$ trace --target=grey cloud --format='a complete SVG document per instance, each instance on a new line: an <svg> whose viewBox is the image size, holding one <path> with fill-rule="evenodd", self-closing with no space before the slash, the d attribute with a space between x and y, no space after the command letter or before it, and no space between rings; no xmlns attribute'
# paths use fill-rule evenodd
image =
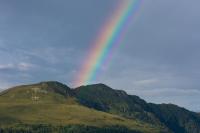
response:
<svg viewBox="0 0 200 133"><path fill-rule="evenodd" d="M9 71L10 69L10 71L14 70L19 71L28 71L28 70L33 68L31 67L34 67L32 64L24 62L21 62L17 64L11 64L13 63L7 64L0 64L0 71Z"/></svg>
<svg viewBox="0 0 200 133"><path fill-rule="evenodd" d="M199 0L181 0L176 1L172 0L150 0L144 1L143 8L139 13L139 15L135 22L131 25L121 45L116 51L109 65L102 65L99 71L97 78L93 83L102 82L107 84L116 89L123 89L127 91L131 94L136 94L149 101L158 103L167 102L172 102L193 110L199 110L199 96L200 64L199 60L200 56L200 37L200 17ZM0 0L0 88L9 87L13 85L39 82L42 80L57 80L70 85L73 79L79 74L78 72L83 62L91 47L92 43L96 38L98 32L110 14L113 13L116 5L116 0L86 0L82 1L72 0L60 0L56 1L52 0L36 0L32 1L22 0L15 1L7 0Z"/></svg>

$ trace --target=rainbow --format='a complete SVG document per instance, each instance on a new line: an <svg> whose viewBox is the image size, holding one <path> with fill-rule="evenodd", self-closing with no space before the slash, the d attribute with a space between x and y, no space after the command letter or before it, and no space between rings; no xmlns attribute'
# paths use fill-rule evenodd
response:
<svg viewBox="0 0 200 133"><path fill-rule="evenodd" d="M132 21L137 15L138 14L138 10L140 7L142 0L120 0L120 1L117 5L116 10L112 16L108 18L98 34L96 40L92 43L92 47L89 52L89 53L84 61L83 65L78 73L79 76L75 79L74 85L76 86L89 84L91 82L97 77L98 69L106 63L108 63L111 58L113 52L119 45L122 40L129 25Z"/></svg>

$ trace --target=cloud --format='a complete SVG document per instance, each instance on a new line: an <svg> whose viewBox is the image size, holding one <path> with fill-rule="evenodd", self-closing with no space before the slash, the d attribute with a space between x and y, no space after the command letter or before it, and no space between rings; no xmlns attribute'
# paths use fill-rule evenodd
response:
<svg viewBox="0 0 200 133"><path fill-rule="evenodd" d="M133 85L134 84L136 86L147 86L151 84L156 84L160 81L157 79L142 79L144 80L140 80L134 81Z"/></svg>
<svg viewBox="0 0 200 133"><path fill-rule="evenodd" d="M15 63L4 64L0 64L0 71L3 71L1 72L6 71L27 71L33 68L35 66L32 64L24 62L19 62L21 63L17 63L13 64Z"/></svg>
<svg viewBox="0 0 200 133"><path fill-rule="evenodd" d="M0 64L0 70L4 70L13 69L14 67L14 65L10 63L11 64Z"/></svg>
<svg viewBox="0 0 200 133"><path fill-rule="evenodd" d="M34 67L34 65L29 63L22 62L18 64L17 63L17 68L22 71L27 71L32 68Z"/></svg>
<svg viewBox="0 0 200 133"><path fill-rule="evenodd" d="M148 101L146 102L159 103L157 104L164 103L169 103L176 104L182 107L186 107L191 110L194 111L195 111L199 110L200 104L199 106L200 99L198 98L200 94L200 90L196 89L192 89L188 88L187 89L177 88L150 88L148 89L136 89L128 90L128 92L134 94L134 95L138 95Z"/></svg>
<svg viewBox="0 0 200 133"><path fill-rule="evenodd" d="M156 97L166 95L171 97L174 96L178 97L181 96L185 96L185 95L189 96L193 96L194 94L196 95L200 95L200 90L196 89L191 89L187 88L189 89L172 88L153 88L149 89L137 89L129 90L135 93L139 93L143 95L144 97L144 95L150 97Z"/></svg>

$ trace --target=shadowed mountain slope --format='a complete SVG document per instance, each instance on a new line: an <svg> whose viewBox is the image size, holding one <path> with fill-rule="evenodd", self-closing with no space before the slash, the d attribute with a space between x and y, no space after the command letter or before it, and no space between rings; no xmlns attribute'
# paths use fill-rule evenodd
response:
<svg viewBox="0 0 200 133"><path fill-rule="evenodd" d="M161 105L154 104L150 104L141 99L137 96L131 95L126 94L126 92L118 90L114 90L111 88L103 84L96 84L94 85L82 86L76 89L76 93L77 97L79 100L79 102L86 106L100 110L110 113L115 114L131 119L137 119L144 122L151 123L153 124L162 126L167 127L166 130L170 129L172 131L176 133L200 133L200 118L198 114L187 110L178 106L170 104L159 104Z"/></svg>
<svg viewBox="0 0 200 133"><path fill-rule="evenodd" d="M157 123L159 122L154 116L153 114L146 112L150 110L149 106L145 101L141 99L137 96L129 95L124 91L120 90L115 90L103 84L96 84L94 85L82 86L76 89L76 97L78 98L80 103L86 106L99 110L111 113L116 114L129 118L138 118L141 120L146 121L152 123L152 122Z"/></svg>
<svg viewBox="0 0 200 133"><path fill-rule="evenodd" d="M172 104L162 104L158 105L154 104L149 104L152 110L152 111L155 115L155 116L159 118L161 122L162 122L168 127L172 130L177 133L200 133L200 118L198 114L187 110L185 109Z"/></svg>

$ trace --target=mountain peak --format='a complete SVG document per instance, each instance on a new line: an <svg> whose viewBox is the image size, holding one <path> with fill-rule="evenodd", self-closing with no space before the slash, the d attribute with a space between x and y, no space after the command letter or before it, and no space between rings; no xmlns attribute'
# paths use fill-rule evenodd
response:
<svg viewBox="0 0 200 133"><path fill-rule="evenodd" d="M56 81L44 81L37 84L39 84L45 86L45 85L48 86L65 86L66 87L67 86L69 88L68 86L60 82Z"/></svg>
<svg viewBox="0 0 200 133"><path fill-rule="evenodd" d="M65 99L65 98L74 96L74 93L68 86L56 81L45 81L39 83L27 85L17 86L4 91L3 91L0 95L3 96L8 99L17 100L28 100L35 101L34 99L36 99L36 101L46 101L52 102L64 101Z"/></svg>
<svg viewBox="0 0 200 133"><path fill-rule="evenodd" d="M93 84L89 86L97 86L106 87L107 87L111 88L105 84L101 83L96 83L98 84Z"/></svg>
<svg viewBox="0 0 200 133"><path fill-rule="evenodd" d="M108 86L105 84L101 83L97 83L95 84L83 85L79 87L76 88L89 87L95 87L93 88L99 87L108 88L112 88Z"/></svg>
<svg viewBox="0 0 200 133"><path fill-rule="evenodd" d="M43 82L40 82L38 85L42 88L40 89L44 89L48 91L58 93L62 95L72 95L72 91L71 90L68 86L57 81L47 81Z"/></svg>
<svg viewBox="0 0 200 133"><path fill-rule="evenodd" d="M96 91L103 91L113 93L115 93L120 96L124 96L127 95L125 96L129 95L123 90L117 90L113 89L107 85L102 83L97 83L99 84L93 84L85 86L78 87L77 89L82 89L87 88L88 90L88 88L92 89Z"/></svg>

